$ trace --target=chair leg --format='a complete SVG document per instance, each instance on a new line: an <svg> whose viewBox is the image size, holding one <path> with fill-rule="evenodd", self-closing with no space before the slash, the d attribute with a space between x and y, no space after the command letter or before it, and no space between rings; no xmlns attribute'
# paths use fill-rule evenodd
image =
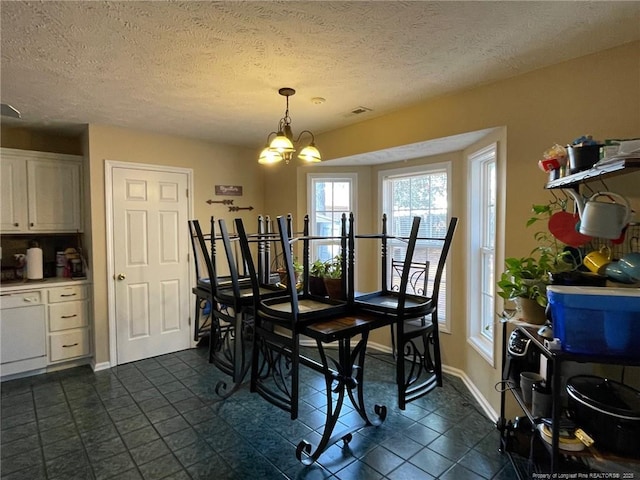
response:
<svg viewBox="0 0 640 480"><path fill-rule="evenodd" d="M439 328L437 314L437 309L432 315L432 325L433 323L432 335L434 356L433 361L434 365L434 369L437 381L437 387L443 387L442 370L441 353L439 339Z"/></svg>
<svg viewBox="0 0 640 480"><path fill-rule="evenodd" d="M198 341L199 339L200 321L201 301L200 297L196 294L194 294L195 298L194 332L194 336L193 340Z"/></svg>
<svg viewBox="0 0 640 480"><path fill-rule="evenodd" d="M403 327L399 325L392 326L392 330L398 329L397 335L398 341L397 349L394 341L393 348L394 358L396 361L396 380L398 392L398 402L400 410L405 410L406 406L405 364L403 338L402 331Z"/></svg>

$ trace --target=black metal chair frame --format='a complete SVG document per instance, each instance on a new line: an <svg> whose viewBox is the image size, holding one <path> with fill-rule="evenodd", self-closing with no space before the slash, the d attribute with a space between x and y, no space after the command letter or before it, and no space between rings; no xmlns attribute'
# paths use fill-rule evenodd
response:
<svg viewBox="0 0 640 480"><path fill-rule="evenodd" d="M195 299L194 332L193 340L198 341L202 336L210 334L211 321L212 295L210 277L202 274L206 272L209 276L209 271L207 263L208 251L206 244L209 236L203 236L200 229L200 238L196 229L196 223L198 229L200 228L197 220L190 220L188 223L192 248L194 265L196 278L196 284L192 289ZM199 241L201 236L203 241Z"/></svg>
<svg viewBox="0 0 640 480"><path fill-rule="evenodd" d="M458 219L454 216L450 221L445 238L418 237L420 219L416 217L413 222L410 236L406 238L389 236L386 227L386 215L382 216L382 235L359 235L355 238L377 238L381 239L382 259L382 278L380 291L357 296L354 300L355 307L387 314L394 317L392 327L392 347L396 362L396 380L398 388L398 407L404 411L407 403L422 397L438 386L442 386L442 372L437 313L440 284ZM420 278L420 274L415 273L415 268L429 268L430 264L413 262L413 257L417 241L438 241L443 243L435 273L431 295L427 296L426 288L429 272L424 273L425 288L422 294L410 283L410 279ZM388 261L388 239L398 238L407 241L407 250L402 269L401 282L398 290L389 289L387 281ZM408 286L413 286L414 293L407 293ZM427 316L431 321L427 322Z"/></svg>
<svg viewBox="0 0 640 480"><path fill-rule="evenodd" d="M215 222L211 217L212 259L213 270L216 271L216 241L222 242L229 273L228 277L214 276L213 296L214 300L212 314L216 320L211 332L212 338L209 345L209 361L214 364L223 372L231 376L234 386L230 391L222 393L227 390L227 383L221 380L216 387L216 392L222 396L228 396L238 389L244 380L251 364L250 362L254 323L254 313L253 291L251 281L246 273L245 259L234 245L238 240L238 235L230 235L224 220L218 219L219 235L216 235ZM260 298L266 298L282 292L275 287L261 282L259 288ZM242 266L242 274L239 273Z"/></svg>

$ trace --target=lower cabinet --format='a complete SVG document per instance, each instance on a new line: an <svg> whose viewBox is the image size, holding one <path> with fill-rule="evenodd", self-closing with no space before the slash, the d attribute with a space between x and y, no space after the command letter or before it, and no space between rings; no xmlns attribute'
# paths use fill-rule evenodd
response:
<svg viewBox="0 0 640 480"><path fill-rule="evenodd" d="M88 314L87 285L81 285L69 286L52 288L48 289L48 321L49 363L61 362L91 355Z"/></svg>

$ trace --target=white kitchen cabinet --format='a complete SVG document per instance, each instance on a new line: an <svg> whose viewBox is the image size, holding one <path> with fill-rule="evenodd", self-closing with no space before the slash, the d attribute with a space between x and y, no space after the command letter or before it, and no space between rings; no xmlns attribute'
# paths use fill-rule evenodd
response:
<svg viewBox="0 0 640 480"><path fill-rule="evenodd" d="M0 161L2 180L2 189L0 193L0 201L2 205L2 233L33 233L70 232L82 231L82 157L78 156L2 148Z"/></svg>
<svg viewBox="0 0 640 480"><path fill-rule="evenodd" d="M91 352L89 334L87 289L86 285L73 285L52 288L48 289L48 327L49 349L49 363L55 363L88 356Z"/></svg>
<svg viewBox="0 0 640 480"><path fill-rule="evenodd" d="M4 155L4 149L0 163L0 230L4 233L20 232L26 230L28 226L27 195L26 180L26 163L24 159Z"/></svg>

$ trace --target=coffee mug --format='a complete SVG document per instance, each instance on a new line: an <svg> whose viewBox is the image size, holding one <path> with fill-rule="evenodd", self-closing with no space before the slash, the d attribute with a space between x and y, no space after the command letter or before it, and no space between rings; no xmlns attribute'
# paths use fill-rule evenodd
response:
<svg viewBox="0 0 640 480"><path fill-rule="evenodd" d="M532 400L532 407L531 412L534 417L543 418L551 416L552 410L552 399L551 390L542 383L536 383L533 385Z"/></svg>
<svg viewBox="0 0 640 480"><path fill-rule="evenodd" d="M583 259L583 263L588 269L594 273L603 274L605 268L611 261L611 251L608 246L603 246L597 251L593 251L588 253Z"/></svg>
<svg viewBox="0 0 640 480"><path fill-rule="evenodd" d="M635 280L640 280L640 252L631 252L623 255L619 262L620 268L628 275Z"/></svg>
<svg viewBox="0 0 640 480"><path fill-rule="evenodd" d="M604 271L605 275L612 280L617 282L629 284L634 283L634 279L621 268L620 262L616 261L612 261L612 262L606 265Z"/></svg>
<svg viewBox="0 0 640 480"><path fill-rule="evenodd" d="M532 404L532 393L534 384L542 381L543 377L539 374L534 372L525 372L520 373L520 385L523 402L527 404Z"/></svg>

